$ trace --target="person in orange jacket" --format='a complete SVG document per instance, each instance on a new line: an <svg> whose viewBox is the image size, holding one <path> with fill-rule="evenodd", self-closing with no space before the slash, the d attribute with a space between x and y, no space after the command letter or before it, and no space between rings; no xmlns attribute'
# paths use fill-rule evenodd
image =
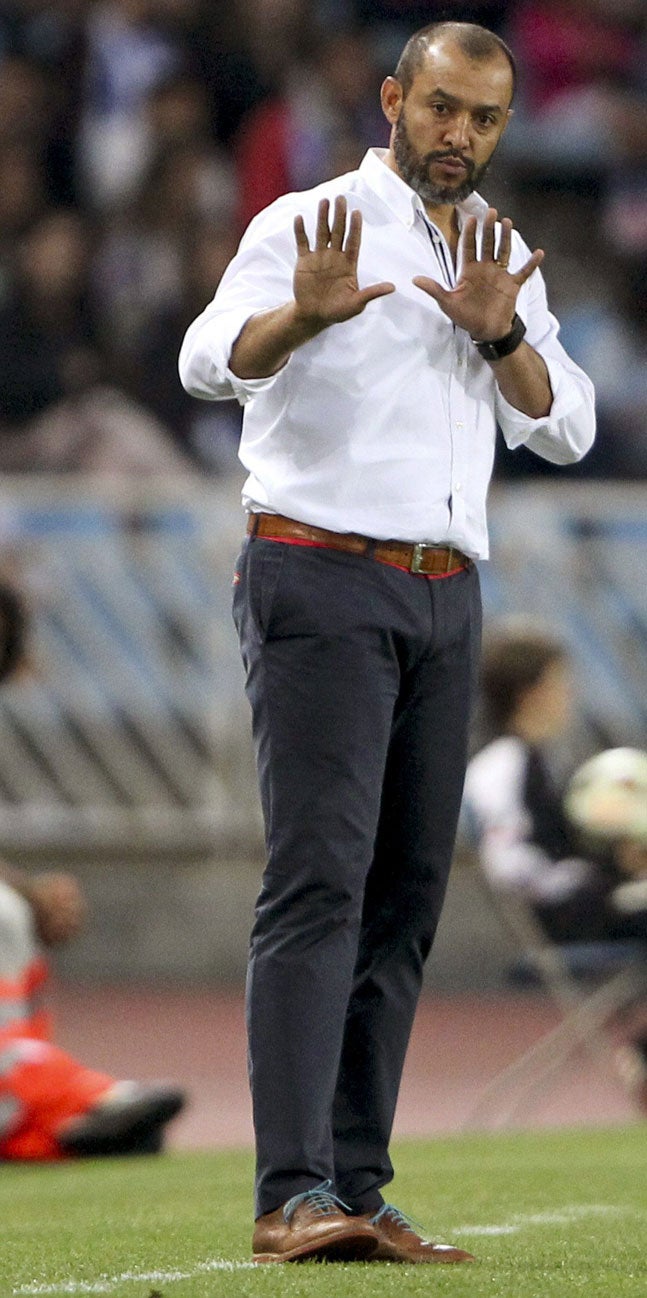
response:
<svg viewBox="0 0 647 1298"><path fill-rule="evenodd" d="M185 1107L186 1093L176 1084L121 1081L85 1066L52 1043L50 1018L41 1002L48 975L47 949L74 937L82 927L87 907L76 878L67 873L54 871L35 874L0 863L0 1160L52 1160L74 1157L158 1152L162 1148L165 1125ZM0 682L12 674L24 660L25 618L21 597L10 584L0 581Z"/></svg>

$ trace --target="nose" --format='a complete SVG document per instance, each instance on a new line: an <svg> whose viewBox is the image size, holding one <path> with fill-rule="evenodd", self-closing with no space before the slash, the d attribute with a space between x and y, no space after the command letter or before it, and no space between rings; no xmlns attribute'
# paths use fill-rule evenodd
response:
<svg viewBox="0 0 647 1298"><path fill-rule="evenodd" d="M464 150L469 148L470 140L470 117L468 113L455 113L447 123L446 129L444 135L444 142L447 147L452 147L458 150Z"/></svg>

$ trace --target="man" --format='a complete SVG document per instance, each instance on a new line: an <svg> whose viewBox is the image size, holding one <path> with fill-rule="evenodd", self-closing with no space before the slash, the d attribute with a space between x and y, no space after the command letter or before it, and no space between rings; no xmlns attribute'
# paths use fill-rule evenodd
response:
<svg viewBox="0 0 647 1298"><path fill-rule="evenodd" d="M423 973L443 901L461 797L480 625L477 559L487 557L485 504L498 419L509 446L524 444L557 463L578 460L594 440L593 394L589 381L563 352L537 269L541 259L473 192L509 120L514 84L513 56L493 34L470 24L441 23L414 35L382 88L382 108L392 129L388 151L370 151L358 171L275 203L252 222L213 302L187 331L179 362L186 389L208 400L236 395L246 408L240 455L249 473L244 492L249 534L235 578L234 606L253 714L268 856L251 942L248 985L248 1033L257 1150L255 1260L273 1262L312 1256L424 1262L470 1261L462 1250L426 1242L380 1192L393 1176L388 1147L400 1078Z"/></svg>
<svg viewBox="0 0 647 1298"><path fill-rule="evenodd" d="M185 1106L184 1092L174 1084L123 1082L86 1067L52 1043L49 1017L40 1004L47 975L46 949L74 937L82 925L87 907L74 876L58 871L38 873L17 869L0 862L0 1161L57 1160L68 1157L159 1152L166 1124ZM0 582L0 681L17 671L25 661L26 620L21 598L10 583Z"/></svg>

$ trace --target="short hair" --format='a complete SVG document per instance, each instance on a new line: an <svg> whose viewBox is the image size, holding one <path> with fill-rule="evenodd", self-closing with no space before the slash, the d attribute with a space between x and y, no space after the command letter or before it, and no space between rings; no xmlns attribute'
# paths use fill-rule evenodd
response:
<svg viewBox="0 0 647 1298"><path fill-rule="evenodd" d="M517 84L517 67L515 57L506 43L492 31L477 24L455 21L441 21L430 24L413 34L402 50L394 75L402 86L404 97L408 94L415 77L422 67L430 45L438 37L446 36L453 40L468 57L476 61L486 61L502 53L509 63L512 77L512 102Z"/></svg>
<svg viewBox="0 0 647 1298"><path fill-rule="evenodd" d="M489 630L484 637L480 679L483 708L490 728L498 734L505 731L519 704L524 693L539 682L547 668L556 663L567 661L569 654L565 643L551 630L527 618L511 618L501 622Z"/></svg>

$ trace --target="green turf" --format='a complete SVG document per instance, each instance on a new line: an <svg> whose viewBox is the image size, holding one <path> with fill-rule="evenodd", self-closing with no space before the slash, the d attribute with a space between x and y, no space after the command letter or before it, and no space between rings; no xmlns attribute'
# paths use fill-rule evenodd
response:
<svg viewBox="0 0 647 1298"><path fill-rule="evenodd" d="M161 1157L34 1167L4 1165L0 1177L0 1296L108 1293L113 1298L254 1298L269 1295L303 1298L437 1294L476 1298L559 1298L586 1294L588 1298L644 1298L647 1293L647 1123L615 1130L465 1136L395 1146L397 1177L388 1195L422 1222L435 1237L472 1249L479 1257L476 1266L417 1267L377 1264L240 1267L249 1259L251 1159L250 1153L175 1154ZM219 1260L236 1264L232 1269L208 1267Z"/></svg>

